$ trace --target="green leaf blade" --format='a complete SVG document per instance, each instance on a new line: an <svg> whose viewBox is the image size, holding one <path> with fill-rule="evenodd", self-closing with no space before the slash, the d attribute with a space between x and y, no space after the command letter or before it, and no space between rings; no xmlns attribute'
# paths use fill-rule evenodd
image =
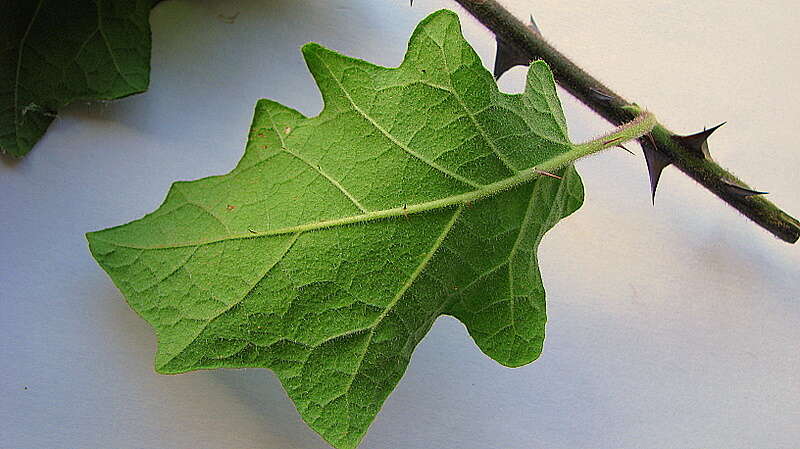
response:
<svg viewBox="0 0 800 449"><path fill-rule="evenodd" d="M150 31L148 20L150 10L158 0L79 0L66 2L57 0L12 0L4 9L0 30L0 152L16 157L21 157L28 153L45 132L61 107L78 100L110 100L142 92L147 89L149 83Z"/></svg>
<svg viewBox="0 0 800 449"><path fill-rule="evenodd" d="M442 10L424 19L412 36L405 61L397 68L384 68L337 54L312 43L302 49L326 105L319 116L311 118L266 99L258 102L245 154L237 167L227 175L174 184L159 210L132 223L87 235L92 253L123 293L132 308L153 326L159 339L155 368L163 374L224 367L265 367L275 371L306 422L337 448L355 448L404 372L413 351L438 316L449 313L463 322L483 352L506 366L521 366L540 355L546 317L535 249L546 231L579 207L584 197L580 179L571 165L558 171L562 179L541 176L534 170L573 151L548 67L539 61L531 66L524 95L503 95L462 36L456 14Z"/></svg>

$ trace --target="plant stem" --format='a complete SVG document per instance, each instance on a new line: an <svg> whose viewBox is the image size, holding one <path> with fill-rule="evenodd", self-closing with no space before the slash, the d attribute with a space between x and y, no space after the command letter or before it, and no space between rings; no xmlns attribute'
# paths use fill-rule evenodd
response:
<svg viewBox="0 0 800 449"><path fill-rule="evenodd" d="M531 60L542 59L550 66L556 80L561 86L603 118L615 125L620 125L635 118L635 114L631 108L632 104L581 69L514 16L495 0L455 0L504 42L514 47ZM657 123L649 137L639 139L642 146L653 150L728 204L777 237L789 243L795 243L800 237L800 222L760 195L743 196L730 187L729 182L747 187L742 181L710 159L699 157L691 149L674 139L675 134Z"/></svg>
<svg viewBox="0 0 800 449"><path fill-rule="evenodd" d="M650 133L658 123L656 118L652 113L644 111L639 111L634 119L623 124L612 131L602 136L582 144L574 145L575 149L587 155L609 148L617 147L626 142L637 139Z"/></svg>

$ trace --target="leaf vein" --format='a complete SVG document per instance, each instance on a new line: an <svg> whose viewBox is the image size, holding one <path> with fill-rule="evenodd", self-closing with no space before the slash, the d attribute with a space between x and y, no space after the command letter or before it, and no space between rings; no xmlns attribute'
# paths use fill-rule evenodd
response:
<svg viewBox="0 0 800 449"><path fill-rule="evenodd" d="M316 57L327 69L331 77L352 106L354 110L358 113L390 141L405 152L443 174L470 186L474 188L478 188L482 185L472 181L465 177L451 171L433 161L430 160L399 141L356 104L352 97L327 63L323 58Z"/></svg>
<svg viewBox="0 0 800 449"><path fill-rule="evenodd" d="M269 267L266 268L264 272L257 281L253 283L249 290L238 299L225 307L213 316L206 320L202 328L198 330L195 334L182 349L174 352L174 355L164 362L162 366L165 366L185 351L205 330L212 322L234 307L241 303L244 299L248 297L258 285L271 271L275 267L279 264L294 245L302 233L296 233L290 240L282 252Z"/></svg>
<svg viewBox="0 0 800 449"><path fill-rule="evenodd" d="M513 173L518 173L519 169L502 153L496 145L493 140L491 140L483 127L477 120L477 119L469 109L463 99L459 94L457 90L453 87L451 92L463 109L466 114L492 151L509 170ZM449 72L450 67L446 52L444 50L441 46L437 46L441 52L445 65ZM452 85L452 74L450 74L450 80Z"/></svg>

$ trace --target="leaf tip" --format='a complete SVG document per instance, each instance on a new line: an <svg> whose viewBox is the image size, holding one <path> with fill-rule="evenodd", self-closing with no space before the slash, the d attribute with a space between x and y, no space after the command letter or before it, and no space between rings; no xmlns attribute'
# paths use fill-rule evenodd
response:
<svg viewBox="0 0 800 449"><path fill-rule="evenodd" d="M436 18L443 17L449 18L459 22L459 17L457 13L451 10L447 9L440 9L428 15L427 20L432 20ZM424 19L423 22L424 24Z"/></svg>
<svg viewBox="0 0 800 449"><path fill-rule="evenodd" d="M91 231L84 234L87 241L89 250L93 258L100 262L100 257L112 251L113 249L109 247L108 243L96 237L103 231Z"/></svg>
<svg viewBox="0 0 800 449"><path fill-rule="evenodd" d="M420 30L430 26L439 22L446 27L450 25L457 25L459 28L459 35L460 33L460 19L457 13L448 9L440 9L428 15L421 21L419 23L412 34L412 41L414 37Z"/></svg>
<svg viewBox="0 0 800 449"><path fill-rule="evenodd" d="M301 51L304 56L314 55L323 50L325 50L323 46L315 42L308 42L301 47Z"/></svg>

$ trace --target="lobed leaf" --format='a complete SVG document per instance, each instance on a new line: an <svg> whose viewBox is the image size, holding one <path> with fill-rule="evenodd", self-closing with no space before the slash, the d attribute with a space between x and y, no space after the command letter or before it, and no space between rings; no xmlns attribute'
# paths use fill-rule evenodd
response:
<svg viewBox="0 0 800 449"><path fill-rule="evenodd" d="M305 421L334 447L355 448L406 368L413 351L438 316L448 313L463 322L482 351L505 366L521 366L539 357L544 337L545 297L535 252L545 232L583 204L582 184L572 165L558 171L563 180L539 175L535 170L573 150L549 68L542 61L531 64L524 94L511 95L499 92L493 78L462 35L456 14L442 10L423 20L411 37L406 58L398 68L385 68L344 56L311 43L302 52L324 98L324 110L312 119L270 100L258 101L245 155L230 174L174 184L160 208L140 220L87 235L92 253L123 293L132 308L151 324L159 337L155 368L163 374L226 367L264 367L274 370Z"/></svg>

